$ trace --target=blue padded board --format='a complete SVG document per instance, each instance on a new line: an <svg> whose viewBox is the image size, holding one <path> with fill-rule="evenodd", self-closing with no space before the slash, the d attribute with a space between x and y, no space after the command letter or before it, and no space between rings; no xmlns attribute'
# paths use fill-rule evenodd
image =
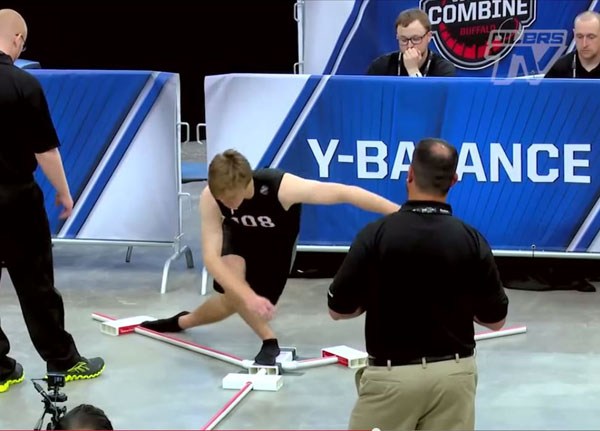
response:
<svg viewBox="0 0 600 431"><path fill-rule="evenodd" d="M208 172L207 164L202 162L186 162L181 163L182 183L196 182L201 181L206 181Z"/></svg>

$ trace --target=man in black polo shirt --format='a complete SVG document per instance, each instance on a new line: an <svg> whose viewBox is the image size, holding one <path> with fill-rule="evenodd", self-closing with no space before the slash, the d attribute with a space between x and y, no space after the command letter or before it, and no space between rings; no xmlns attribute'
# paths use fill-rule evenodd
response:
<svg viewBox="0 0 600 431"><path fill-rule="evenodd" d="M400 50L380 56L371 63L367 71L367 75L403 76L422 77L426 76L441 77L450 77L455 75L455 65L428 49L432 37L431 32L431 24L426 13L419 9L410 9L400 13L395 23L396 35Z"/></svg>
<svg viewBox="0 0 600 431"><path fill-rule="evenodd" d="M16 290L30 337L37 351L46 362L48 371L65 373L67 381L97 377L104 370L104 361L100 358L85 359L79 354L72 337L64 328L64 313L62 297L54 287L51 236L42 191L34 181L34 172L39 164L56 191L56 202L64 208L61 217L66 218L72 212L73 202L65 176L59 151L59 142L41 85L33 76L13 65L24 49L27 37L27 26L22 17L14 10L4 9L0 11L0 118L2 122L0 145L0 267L6 267ZM0 392L6 392L12 384L23 382L24 373L21 365L8 356L10 345L5 333L0 328Z"/></svg>
<svg viewBox="0 0 600 431"><path fill-rule="evenodd" d="M474 429L474 405L477 377L473 320L495 331L504 325L508 304L489 245L478 231L452 215L451 206L445 202L448 191L457 180L456 169L458 158L456 149L442 139L424 139L416 146L407 178L408 200L398 212L384 217L366 226L356 237L328 292L328 303L332 319L352 318L366 312L365 329L366 347L370 357L368 367L358 371L356 378L359 397L351 415L350 429L414 430L424 429L433 430Z"/></svg>
<svg viewBox="0 0 600 431"><path fill-rule="evenodd" d="M592 11L587 11L578 15L574 22L574 37L576 46L576 50L559 58L545 75L545 78L600 78L600 14Z"/></svg>

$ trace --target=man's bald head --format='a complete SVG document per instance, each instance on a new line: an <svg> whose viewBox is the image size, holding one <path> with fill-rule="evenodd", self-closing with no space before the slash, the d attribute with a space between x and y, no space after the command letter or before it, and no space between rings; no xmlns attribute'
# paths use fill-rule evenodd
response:
<svg viewBox="0 0 600 431"><path fill-rule="evenodd" d="M598 25L600 26L600 13L593 11L584 11L576 16L576 17L574 21L576 25L579 21L584 21L595 20Z"/></svg>
<svg viewBox="0 0 600 431"><path fill-rule="evenodd" d="M420 141L416 146L413 154L411 166L414 173L414 180L420 191L433 195L440 196L445 196L455 181L458 158L457 150L445 140L437 138L427 138Z"/></svg>
<svg viewBox="0 0 600 431"><path fill-rule="evenodd" d="M17 12L11 9L0 9L0 50L12 57L13 61L17 59L23 50L27 36L27 26L23 17Z"/></svg>
<svg viewBox="0 0 600 431"><path fill-rule="evenodd" d="M24 19L19 13L14 10L10 9L0 9L0 33L7 33L24 34L25 37L27 33L27 27Z"/></svg>

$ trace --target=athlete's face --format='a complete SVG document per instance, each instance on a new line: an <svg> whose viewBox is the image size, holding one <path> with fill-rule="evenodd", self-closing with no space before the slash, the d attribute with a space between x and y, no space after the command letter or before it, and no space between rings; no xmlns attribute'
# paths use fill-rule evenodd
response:
<svg viewBox="0 0 600 431"><path fill-rule="evenodd" d="M245 198L246 193L247 189L246 188L240 189L229 191L219 198L217 199L224 205L231 210L235 210L239 208Z"/></svg>

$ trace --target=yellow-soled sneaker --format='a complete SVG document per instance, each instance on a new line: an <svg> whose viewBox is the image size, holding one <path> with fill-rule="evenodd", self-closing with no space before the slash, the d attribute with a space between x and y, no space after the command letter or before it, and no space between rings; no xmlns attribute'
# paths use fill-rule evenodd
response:
<svg viewBox="0 0 600 431"><path fill-rule="evenodd" d="M23 367L19 363L15 363L15 368L11 374L4 378L0 379L0 393L8 391L11 385L17 384L23 382L25 377Z"/></svg>
<svg viewBox="0 0 600 431"><path fill-rule="evenodd" d="M98 357L88 359L83 357L73 366L65 371L57 371L60 373L65 375L65 381L67 382L71 381L96 378L101 375L105 367L105 363L102 358Z"/></svg>

